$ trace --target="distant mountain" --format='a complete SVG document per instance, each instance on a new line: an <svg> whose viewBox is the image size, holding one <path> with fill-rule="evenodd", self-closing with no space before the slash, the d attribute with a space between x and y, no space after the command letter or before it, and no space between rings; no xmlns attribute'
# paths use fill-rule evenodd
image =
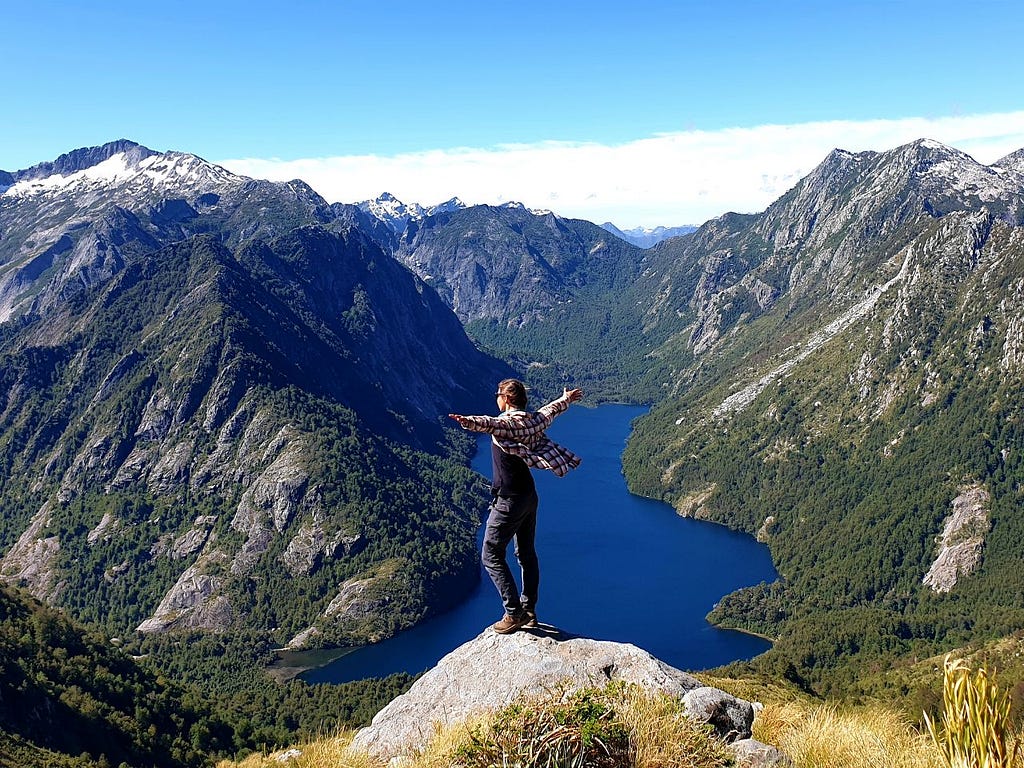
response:
<svg viewBox="0 0 1024 768"><path fill-rule="evenodd" d="M643 329L643 314L631 298L633 284L648 266L646 252L616 237L591 222L562 218L552 213L527 210L523 205L476 206L436 215L409 224L396 249L395 256L433 287L464 323L470 336L527 372L533 381L555 389L570 380L587 388L593 397L649 399L658 386L648 381L649 364L644 357L664 339L655 329Z"/></svg>
<svg viewBox="0 0 1024 768"><path fill-rule="evenodd" d="M417 203L407 204L403 203L389 193L385 192L373 200L357 203L356 207L385 223L395 235L400 236L404 233L410 222L417 222L428 216L447 213L465 208L464 203L456 197L435 206L425 207Z"/></svg>
<svg viewBox="0 0 1024 768"><path fill-rule="evenodd" d="M474 535L484 494L465 465L471 441L451 438L441 425L449 409L480 410L493 406L482 384L510 374L509 368L479 352L436 294L362 233L333 217L332 209L300 182L278 185L234 176L189 154L157 153L120 143L59 159L52 174L25 172L0 197L5 322L0 327L0 489L6 504L0 524L0 577L111 631L255 629L298 644L383 637L453 603L478 577Z"/></svg>
<svg viewBox="0 0 1024 768"><path fill-rule="evenodd" d="M128 164L137 164L149 157L161 154L127 139L121 139L96 147L80 148L62 155L54 161L42 162L26 170L16 171L13 175L13 182L39 180L59 176L66 177L90 169L103 163L116 155L122 155Z"/></svg>
<svg viewBox="0 0 1024 768"><path fill-rule="evenodd" d="M992 165L993 167L1020 172L1024 172L1024 149L1020 149L1002 158Z"/></svg>
<svg viewBox="0 0 1024 768"><path fill-rule="evenodd" d="M75 292L107 280L136 255L197 234L214 233L231 247L254 237L271 237L305 224L329 225L336 218L329 205L303 182L274 183L238 176L193 155L177 152L159 153L123 140L95 148L78 150L12 175L14 182L0 194L0 221L3 225L0 253L0 322L25 313L42 312Z"/></svg>
<svg viewBox="0 0 1024 768"><path fill-rule="evenodd" d="M668 238L686 235L696 230L697 226L682 226L669 228L662 226L651 228L638 227L623 231L610 222L604 222L601 227L624 240L642 248L648 248Z"/></svg>

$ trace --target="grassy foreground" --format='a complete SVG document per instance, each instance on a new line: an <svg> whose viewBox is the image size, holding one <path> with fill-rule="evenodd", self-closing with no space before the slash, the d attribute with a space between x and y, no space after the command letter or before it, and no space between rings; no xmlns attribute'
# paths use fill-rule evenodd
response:
<svg viewBox="0 0 1024 768"><path fill-rule="evenodd" d="M943 704L924 730L890 705L876 703L850 707L812 699L789 690L747 681L704 678L708 683L764 705L755 718L753 738L776 747L789 756L796 768L1016 768L1024 765L1020 755L1021 730L1010 727L1008 699L984 668L974 671L962 662L948 660L943 669ZM684 717L678 701L631 686L612 684L605 688L516 702L495 713L440 730L420 753L402 764L404 768L482 768L486 766L582 766L601 768L716 768L733 764L729 750L706 729ZM217 768L383 768L384 764L351 747L352 731L322 738L281 753L253 755L238 763L222 762Z"/></svg>

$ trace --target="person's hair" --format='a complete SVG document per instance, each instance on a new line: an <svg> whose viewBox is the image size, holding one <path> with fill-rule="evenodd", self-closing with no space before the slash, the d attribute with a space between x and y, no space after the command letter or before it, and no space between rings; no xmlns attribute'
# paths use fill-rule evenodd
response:
<svg viewBox="0 0 1024 768"><path fill-rule="evenodd" d="M502 381L498 384L497 391L505 396L512 406L517 409L521 410L526 408L528 400L526 386L519 380L510 378Z"/></svg>

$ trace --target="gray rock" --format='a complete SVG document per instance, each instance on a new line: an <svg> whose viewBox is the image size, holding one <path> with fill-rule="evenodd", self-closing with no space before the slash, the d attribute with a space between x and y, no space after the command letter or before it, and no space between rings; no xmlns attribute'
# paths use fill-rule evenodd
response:
<svg viewBox="0 0 1024 768"><path fill-rule="evenodd" d="M728 742L749 738L754 717L754 708L751 703L732 696L718 689L710 687L701 687L686 693L683 697L684 706L688 715L699 722L712 724L717 735Z"/></svg>
<svg viewBox="0 0 1024 768"><path fill-rule="evenodd" d="M985 538L991 528L989 510L991 497L988 491L978 483L962 489L960 493L952 502L952 511L944 521L942 534L938 538L938 552L922 582L935 593L949 593L961 578L973 574L979 566Z"/></svg>
<svg viewBox="0 0 1024 768"><path fill-rule="evenodd" d="M15 544L0 561L0 580L13 584L20 584L26 587L33 596L43 601L55 599L61 587L58 577L55 561L60 551L60 540L55 536L45 536L44 533L52 521L53 505L52 501L47 501L33 517L30 524Z"/></svg>
<svg viewBox="0 0 1024 768"><path fill-rule="evenodd" d="M136 627L136 631L144 633L161 633L173 629L203 629L213 631L222 631L230 625L234 618L234 612L228 598L220 593L223 578L207 571L216 571L226 558L223 552L214 551L201 556L195 563L183 572L176 583L164 597L152 616Z"/></svg>
<svg viewBox="0 0 1024 768"><path fill-rule="evenodd" d="M738 740L728 745L735 757L737 768L792 768L793 762L787 755L775 747L750 738Z"/></svg>
<svg viewBox="0 0 1024 768"><path fill-rule="evenodd" d="M461 722L474 713L496 710L518 698L543 694L561 686L570 691L620 681L636 684L648 690L681 698L694 691L708 690L696 678L670 666L633 645L571 636L544 628L501 636L488 630L444 657L436 666L421 677L410 690L384 707L367 727L356 733L353 745L385 760L410 752L425 744L434 735L436 726ZM751 720L742 725L730 719L730 728L749 734L754 711L751 705L720 692L718 700L734 717L746 712ZM703 694L695 703L707 707L712 698ZM721 717L712 712L707 719L717 722Z"/></svg>

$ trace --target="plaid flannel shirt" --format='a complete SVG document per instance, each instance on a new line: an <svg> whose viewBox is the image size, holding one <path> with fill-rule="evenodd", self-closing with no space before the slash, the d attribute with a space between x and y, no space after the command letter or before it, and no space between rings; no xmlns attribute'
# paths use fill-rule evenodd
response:
<svg viewBox="0 0 1024 768"><path fill-rule="evenodd" d="M566 394L532 413L519 410L506 411L499 416L465 416L470 425L466 428L472 431L490 433L495 444L506 453L520 457L532 468L550 470L560 477L579 466L581 458L568 449L552 441L544 432L554 419L568 408L570 401Z"/></svg>

